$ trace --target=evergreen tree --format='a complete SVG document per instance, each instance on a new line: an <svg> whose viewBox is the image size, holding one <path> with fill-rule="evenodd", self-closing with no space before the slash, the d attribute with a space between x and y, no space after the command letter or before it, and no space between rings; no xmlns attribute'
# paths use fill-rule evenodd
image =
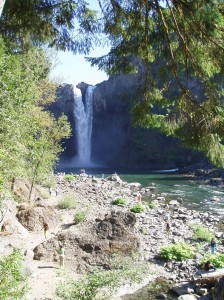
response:
<svg viewBox="0 0 224 300"><path fill-rule="evenodd" d="M0 31L8 48L13 52L27 51L31 45L46 45L63 50L70 50L76 53L87 53L96 44L110 41L111 49L107 56L88 59L92 64L112 75L135 72L141 67L142 78L140 78L133 109L133 118L135 123L145 127L156 127L168 135L172 135L182 139L184 145L200 150L215 164L224 167L223 142L224 115L223 96L224 42L224 2L219 0L116 0L98 0L101 15L97 18L96 12L88 10L88 4L84 1L65 0L61 1L7 0L4 8L4 12L0 21ZM103 33L105 38L101 41Z"/></svg>
<svg viewBox="0 0 224 300"><path fill-rule="evenodd" d="M139 81L139 88L136 92L133 114L134 122L144 127L156 127L168 135L172 135L181 138L184 145L201 151L216 165L224 167L224 150L223 146L224 128L223 84L224 55L224 1L210 0L168 0L164 1L154 0L121 1L117 0L99 0L104 18L104 30L111 42L112 48L108 55L98 58L89 59L93 65L97 65L112 75L122 73L138 72L139 67L144 71Z"/></svg>
<svg viewBox="0 0 224 300"><path fill-rule="evenodd" d="M18 0L7 0L5 4L2 16L0 20L0 32L4 38L4 42L11 51L27 51L31 45L40 46L46 44L51 47L64 51L67 50L72 51L75 53L79 52L86 53L91 49L98 39L92 33L98 33L100 28L96 20L96 13L87 7L87 3L83 0L73 1L75 0L26 0L22 1Z"/></svg>

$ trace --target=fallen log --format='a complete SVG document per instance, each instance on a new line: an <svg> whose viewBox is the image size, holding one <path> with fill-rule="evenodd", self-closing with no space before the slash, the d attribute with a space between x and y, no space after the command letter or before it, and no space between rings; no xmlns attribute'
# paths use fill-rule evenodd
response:
<svg viewBox="0 0 224 300"><path fill-rule="evenodd" d="M196 284L209 284L214 285L220 278L224 276L224 269L218 269L214 271L210 271L206 272L204 271L198 272L196 273L194 278L191 282L191 283Z"/></svg>

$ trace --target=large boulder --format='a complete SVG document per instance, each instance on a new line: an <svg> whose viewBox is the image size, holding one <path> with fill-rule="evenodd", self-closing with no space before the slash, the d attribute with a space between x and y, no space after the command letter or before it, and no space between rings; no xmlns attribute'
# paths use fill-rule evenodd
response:
<svg viewBox="0 0 224 300"><path fill-rule="evenodd" d="M112 255L115 254L129 255L139 249L139 241L137 236L134 232L134 227L136 220L135 214L128 212L116 211L118 212L112 212L106 215L103 220L96 219L94 223L90 221L85 223L85 226L79 223L80 227L75 225L59 232L56 236L34 248L34 259L39 260L53 261L58 260L57 251L59 244L63 244L65 249L65 263L67 267L76 271L77 272L85 270L92 266L103 266L105 267L109 265L109 261Z"/></svg>
<svg viewBox="0 0 224 300"><path fill-rule="evenodd" d="M45 221L48 225L50 230L55 228L58 224L60 219L58 214L52 208L48 207L42 207L31 206L27 207L24 207L24 209L19 210L16 216L20 223L29 231L33 231L37 232L41 230L43 227L43 221Z"/></svg>
<svg viewBox="0 0 224 300"><path fill-rule="evenodd" d="M38 190L34 187L33 186L31 194L30 196L31 185L30 181L22 179L18 179L14 181L13 191L14 193L20 201L28 202L32 202L36 200L41 198L41 196Z"/></svg>

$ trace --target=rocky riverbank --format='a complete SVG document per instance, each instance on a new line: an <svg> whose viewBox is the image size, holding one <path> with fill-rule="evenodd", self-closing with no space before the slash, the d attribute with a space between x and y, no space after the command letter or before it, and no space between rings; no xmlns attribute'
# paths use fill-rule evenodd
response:
<svg viewBox="0 0 224 300"><path fill-rule="evenodd" d="M179 202L171 199L167 202L165 194L160 194L155 185L142 188L139 183L128 183L121 180L117 174L104 179L93 178L84 173L76 176L76 178L68 180L64 174L56 174L57 189L51 191L51 195L45 196L49 191L41 187L38 188L31 204L26 202L16 204L11 201L7 201L7 208L3 209L4 218L0 224L1 230L2 255L8 253L13 245L22 248L29 259L29 263L32 267L31 261L53 266L58 265L57 251L59 244L63 243L66 251L65 269L74 277L78 277L92 266L108 267L110 255L118 252L128 255L134 252L139 254L140 259L151 266L154 279L162 277L171 284L176 296L181 300L201 299L205 300L212 296L209 289L200 290L197 285L186 285L186 282L192 281L198 269L198 265L202 256L201 251L210 251L209 244L201 243L201 249L194 258L183 262L165 262L160 257L160 249L165 245L181 242L187 242L194 246L196 243L192 238L193 229L192 225L201 224L215 234L217 240L221 240L223 232L223 222L218 215L214 216L210 213L204 213L183 208ZM54 293L55 286L48 280L46 286L46 291L44 295L40 283L40 290L33 288L29 299L45 299L47 294L48 299L56 300L57 298ZM143 202L145 212L139 213L133 213L129 211L138 201L139 192L147 202ZM67 208L59 206L66 197L73 201L73 207ZM42 232L43 220L48 221L49 229L46 241ZM38 284L34 265L34 269L28 272L31 276L30 283ZM124 205L113 205L112 201L120 197L128 202ZM80 223L74 223L74 216L81 213L84 217ZM218 244L217 252L223 252L223 246ZM171 232L167 232L167 221L171 226ZM164 300L168 295L158 293ZM122 294L129 292L125 289Z"/></svg>

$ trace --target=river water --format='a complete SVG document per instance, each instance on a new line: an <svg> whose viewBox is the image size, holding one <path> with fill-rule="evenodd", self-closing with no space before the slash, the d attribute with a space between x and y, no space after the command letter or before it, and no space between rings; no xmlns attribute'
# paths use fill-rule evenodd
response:
<svg viewBox="0 0 224 300"><path fill-rule="evenodd" d="M119 171L115 170L121 179L130 183L133 182L138 182L142 184L142 187L145 187L155 185L157 188L159 193L164 193L167 200L177 200L181 198L183 202L182 205L190 209L213 212L214 214L218 213L219 214L224 215L224 187L206 185L204 181L198 181L191 177L184 176L172 171L166 170L156 171L152 171L148 173L138 173L123 171ZM105 178L115 172L114 170L104 169L85 169L86 173L93 175L100 178L104 177ZM68 168L70 169L62 169L57 171L62 171L66 173L80 174L80 169Z"/></svg>

